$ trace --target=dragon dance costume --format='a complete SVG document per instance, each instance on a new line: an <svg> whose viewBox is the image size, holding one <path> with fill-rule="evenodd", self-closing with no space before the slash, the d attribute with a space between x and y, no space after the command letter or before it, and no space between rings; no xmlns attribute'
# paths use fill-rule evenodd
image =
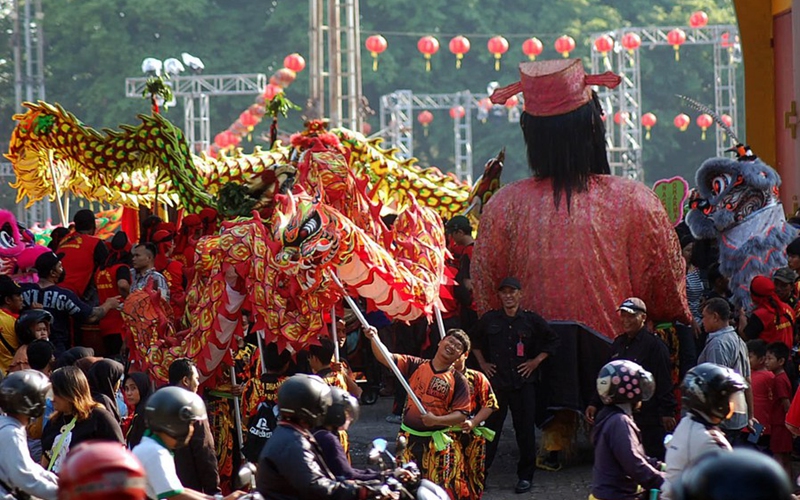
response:
<svg viewBox="0 0 800 500"><path fill-rule="evenodd" d="M462 433L459 439L463 454L465 479L469 494L465 499L481 499L485 487L485 478L486 440L494 438L493 433L490 429L481 426L481 422L475 422L476 426L471 433ZM482 372L466 368L465 375L470 391L470 417L473 417L481 408L490 408L495 411L499 408L498 403L488 379Z"/></svg>

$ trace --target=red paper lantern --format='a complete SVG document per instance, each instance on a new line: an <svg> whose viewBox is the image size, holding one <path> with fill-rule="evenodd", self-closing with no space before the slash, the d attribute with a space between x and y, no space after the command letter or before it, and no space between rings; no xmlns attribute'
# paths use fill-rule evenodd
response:
<svg viewBox="0 0 800 500"><path fill-rule="evenodd" d="M215 145L220 149L226 149L231 143L230 135L231 136L230 132L226 130L216 135L214 141Z"/></svg>
<svg viewBox="0 0 800 500"><path fill-rule="evenodd" d="M709 127L713 124L713 120L711 116L705 113L699 115L696 120L696 124L700 127L702 131L701 140L706 140L706 132Z"/></svg>
<svg viewBox="0 0 800 500"><path fill-rule="evenodd" d="M667 36L667 40L673 47L675 51L675 60L678 61L680 60L679 51L680 47L686 40L686 35L684 31L679 28L675 28L669 32Z"/></svg>
<svg viewBox="0 0 800 500"><path fill-rule="evenodd" d="M478 105L479 108L485 111L491 111L494 105L488 97L486 97L479 100Z"/></svg>
<svg viewBox="0 0 800 500"><path fill-rule="evenodd" d="M418 114L417 119L423 127L424 131L424 134L427 138L428 132L428 128L429 124L433 121L433 115L429 110L424 110Z"/></svg>
<svg viewBox="0 0 800 500"><path fill-rule="evenodd" d="M449 43L449 49L452 53L456 55L456 67L458 70L461 66L461 62L465 54L470 50L471 46L469 40L465 37L460 35L451 39Z"/></svg>
<svg viewBox="0 0 800 500"><path fill-rule="evenodd" d="M600 35L594 42L594 48L600 53L604 56L613 49L614 44L613 40L610 36L606 35Z"/></svg>
<svg viewBox="0 0 800 500"><path fill-rule="evenodd" d="M287 87L293 83L296 78L296 73L288 68L281 68L274 73L270 79L270 83L278 86L283 88Z"/></svg>
<svg viewBox="0 0 800 500"><path fill-rule="evenodd" d="M682 132L686 131L691 121L690 117L688 115L681 113L674 118L673 122L675 127L677 128Z"/></svg>
<svg viewBox="0 0 800 500"><path fill-rule="evenodd" d="M625 112L617 111L614 116L614 122L619 125L620 124L624 121L628 120L629 116L629 113Z"/></svg>
<svg viewBox="0 0 800 500"><path fill-rule="evenodd" d="M464 118L466 112L463 106L455 106L450 109L449 113L452 119L457 120L455 119L460 119Z"/></svg>
<svg viewBox="0 0 800 500"><path fill-rule="evenodd" d="M512 109L516 107L519 103L519 99L517 95L515 95L506 100L504 104L504 106L508 109Z"/></svg>
<svg viewBox="0 0 800 500"><path fill-rule="evenodd" d="M534 61L537 56L543 52L543 45L541 41L537 38L533 37L526 40L522 43L522 50L524 54L528 56L529 60Z"/></svg>
<svg viewBox="0 0 800 500"><path fill-rule="evenodd" d="M689 23L692 28L702 28L708 24L708 17L706 13L702 11L695 11L690 17Z"/></svg>
<svg viewBox="0 0 800 500"><path fill-rule="evenodd" d="M377 71L378 65L378 55L386 50L388 44L384 37L380 35L372 35L366 39L365 44L367 49L370 53L373 58L373 71Z"/></svg>
<svg viewBox="0 0 800 500"><path fill-rule="evenodd" d="M239 120L243 126L250 130L260 122L259 118L255 116L248 110L240 113Z"/></svg>
<svg viewBox="0 0 800 500"><path fill-rule="evenodd" d="M426 60L426 71L430 71L431 67L431 56L436 53L439 49L439 42L435 37L431 36L426 36L419 39L417 46L419 51L423 54Z"/></svg>
<svg viewBox="0 0 800 500"><path fill-rule="evenodd" d="M733 44L730 40L730 33L726 32L725 32L720 35L720 44L722 48L726 48L730 49L733 48Z"/></svg>
<svg viewBox="0 0 800 500"><path fill-rule="evenodd" d="M722 114L720 118L724 124L728 126L728 127L732 127L733 123L733 120L731 116L727 114Z"/></svg>
<svg viewBox="0 0 800 500"><path fill-rule="evenodd" d="M363 134L367 136L371 134L372 130L372 126L367 122L363 122L365 123L362 123L361 130Z"/></svg>
<svg viewBox="0 0 800 500"><path fill-rule="evenodd" d="M643 114L641 121L646 130L646 139L649 140L650 138L650 132L652 127L656 125L657 121L656 115L650 112Z"/></svg>
<svg viewBox="0 0 800 500"><path fill-rule="evenodd" d="M235 146L239 145L241 141L241 137L229 130L227 132L229 135L231 146Z"/></svg>
<svg viewBox="0 0 800 500"><path fill-rule="evenodd" d="M638 49L641 45L641 39L639 35L632 32L624 34L621 40L622 46L627 49L629 53L633 53L634 50Z"/></svg>
<svg viewBox="0 0 800 500"><path fill-rule="evenodd" d="M279 86L271 83L266 85L264 90L263 95L266 101L271 101L275 96L284 90Z"/></svg>
<svg viewBox="0 0 800 500"><path fill-rule="evenodd" d="M500 60L503 54L508 50L509 46L508 41L504 37L500 36L496 36L489 39L487 46L489 52L493 54L495 59L495 70L498 71L500 70Z"/></svg>
<svg viewBox="0 0 800 500"><path fill-rule="evenodd" d="M562 54L563 58L568 58L570 52L576 47L575 41L573 38L567 35L563 35L557 39L554 45L556 51Z"/></svg>
<svg viewBox="0 0 800 500"><path fill-rule="evenodd" d="M304 59L301 55L297 53L292 53L294 54L287 55L284 60L284 67L296 73L302 72L305 67L306 63Z"/></svg>

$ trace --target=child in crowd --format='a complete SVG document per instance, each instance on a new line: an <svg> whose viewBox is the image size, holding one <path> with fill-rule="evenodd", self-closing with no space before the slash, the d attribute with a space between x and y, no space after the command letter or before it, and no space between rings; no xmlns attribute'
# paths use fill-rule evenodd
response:
<svg viewBox="0 0 800 500"><path fill-rule="evenodd" d="M664 480L664 474L661 470L661 463L646 455L641 440L641 434L632 417L633 412L640 407L642 402L651 398L655 391L655 383L652 375L636 363L626 360L615 360L606 364L601 370L597 379L597 389L604 406L597 413L591 437L595 452L590 500L618 498L633 498L641 486L647 491L660 488Z"/></svg>
<svg viewBox="0 0 800 500"><path fill-rule="evenodd" d="M15 331L19 346L9 367L9 373L20 370L32 368L29 363L27 351L29 346L33 341L41 339L48 340L50 332L50 327L53 317L48 311L41 309L31 309L22 312L15 322Z"/></svg>
<svg viewBox="0 0 800 500"><path fill-rule="evenodd" d="M751 368L751 388L754 406L753 416L763 427L761 434L754 445L761 451L768 451L770 446L771 426L771 412L773 407L775 374L766 368L765 363L767 352L767 343L761 339L755 339L747 342L748 351Z"/></svg>
<svg viewBox="0 0 800 500"><path fill-rule="evenodd" d="M790 355L789 348L782 342L773 342L767 346L767 351L765 359L765 365L775 376L773 393L774 397L770 421L771 427L770 449L774 457L784 468L791 478L791 465L790 454L792 450L792 439L791 434L785 423L792 396L792 388L791 383L784 369L784 365Z"/></svg>

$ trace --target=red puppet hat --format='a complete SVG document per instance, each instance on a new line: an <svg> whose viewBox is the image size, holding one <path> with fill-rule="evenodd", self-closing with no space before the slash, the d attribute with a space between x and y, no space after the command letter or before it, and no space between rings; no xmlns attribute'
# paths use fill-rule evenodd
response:
<svg viewBox="0 0 800 500"><path fill-rule="evenodd" d="M511 85L496 89L491 96L491 101L495 104L503 104L511 97L522 91L524 99L524 111L533 116L553 116L565 114L579 108L590 101L592 97L591 86L598 85L614 88L620 84L621 77L609 71L599 75L586 75L581 59L568 59L566 60L546 60L521 63L519 67L521 80Z"/></svg>

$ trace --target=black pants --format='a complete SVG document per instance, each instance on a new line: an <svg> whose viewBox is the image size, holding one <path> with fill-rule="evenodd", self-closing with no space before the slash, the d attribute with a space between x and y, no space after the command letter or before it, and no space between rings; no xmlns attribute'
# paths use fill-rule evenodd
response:
<svg viewBox="0 0 800 500"><path fill-rule="evenodd" d="M498 401L499 409L490 415L486 422L486 426L496 432L494 440L487 443L485 468L488 473L496 455L504 421L509 410L511 411L512 421L520 456L517 468L518 480L532 480L534 474L537 451L535 433L535 384L529 383L524 385L519 389L494 390Z"/></svg>

